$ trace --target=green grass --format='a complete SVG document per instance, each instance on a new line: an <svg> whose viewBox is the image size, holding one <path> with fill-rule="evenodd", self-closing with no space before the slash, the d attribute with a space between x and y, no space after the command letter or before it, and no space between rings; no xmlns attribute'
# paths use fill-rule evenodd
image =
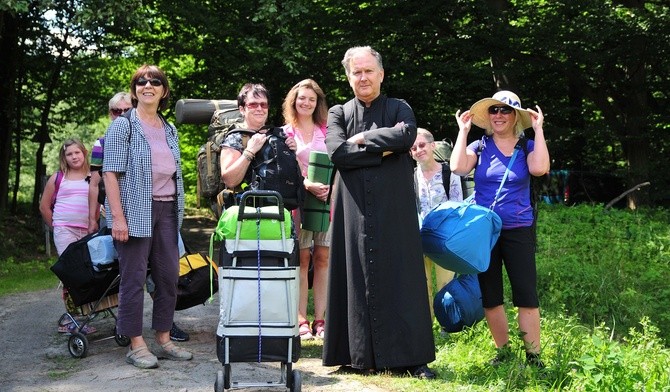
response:
<svg viewBox="0 0 670 392"><path fill-rule="evenodd" d="M0 297L7 295L40 290L48 288L56 288L59 282L57 278L49 268L54 260L40 260L29 262L16 263L12 258L0 260Z"/></svg>
<svg viewBox="0 0 670 392"><path fill-rule="evenodd" d="M516 360L497 368L490 367L487 362L494 356L494 346L485 321L459 333L442 336L436 323L434 329L437 359L429 365L438 373L438 380L428 381L384 374L372 376L350 376L362 382L390 391L655 391L670 391L670 351L667 346L670 336L670 211L662 209L630 211L606 211L597 206L556 207L542 206L538 226L538 284L541 303L543 359L547 365L546 371L540 372L525 366L521 339L513 338L511 342L517 356ZM0 233L0 295L55 287L58 281L48 268L55 259L45 259L39 231L32 229L33 243L29 242L31 230L22 231L15 223L11 230L23 233L17 240L11 239L7 229ZM316 340L303 343L302 358L320 358L323 343ZM518 336L515 308L507 306L511 336ZM311 301L307 311L311 321L312 311ZM506 286L506 297L511 294Z"/></svg>

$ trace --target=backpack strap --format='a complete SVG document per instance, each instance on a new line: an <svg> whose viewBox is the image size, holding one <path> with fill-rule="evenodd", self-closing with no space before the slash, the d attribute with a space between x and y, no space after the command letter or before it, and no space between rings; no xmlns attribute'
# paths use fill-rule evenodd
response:
<svg viewBox="0 0 670 392"><path fill-rule="evenodd" d="M51 209L53 212L53 210L55 206L57 195L59 191L60 185L64 176L64 173L60 170L59 169L56 173L55 181L54 186L54 193L52 194L51 203Z"/></svg>
<svg viewBox="0 0 670 392"><path fill-rule="evenodd" d="M257 132L252 130L243 128L238 128L234 126L232 126L229 130L224 133L224 137L223 140L232 134L239 133L241 134L242 142L242 146L246 149L247 144L250 137ZM260 128L263 129L268 129L266 128Z"/></svg>
<svg viewBox="0 0 670 392"><path fill-rule="evenodd" d="M442 162L441 164L442 168L442 177L443 185L447 199L449 201L450 197L449 189L450 191L451 173L452 173L449 166L446 162Z"/></svg>
<svg viewBox="0 0 670 392"><path fill-rule="evenodd" d="M122 116L128 120L129 126L128 144L130 144L132 134L133 130L132 123L130 117L131 110L127 110L129 111L125 112ZM159 113L159 117L165 121L164 117ZM103 150L103 155L104 153L104 149ZM104 144L103 147L104 148Z"/></svg>

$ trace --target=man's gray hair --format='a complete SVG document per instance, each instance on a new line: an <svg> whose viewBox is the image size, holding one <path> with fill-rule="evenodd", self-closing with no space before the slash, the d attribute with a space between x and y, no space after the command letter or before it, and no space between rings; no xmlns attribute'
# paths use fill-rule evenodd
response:
<svg viewBox="0 0 670 392"><path fill-rule="evenodd" d="M353 57L361 52L368 52L376 58L379 68L383 71L383 67L382 56L377 51L373 49L369 46L360 46L356 47L352 47L347 50L342 61L342 65L343 65L345 69L346 75L349 75L350 71L350 62Z"/></svg>

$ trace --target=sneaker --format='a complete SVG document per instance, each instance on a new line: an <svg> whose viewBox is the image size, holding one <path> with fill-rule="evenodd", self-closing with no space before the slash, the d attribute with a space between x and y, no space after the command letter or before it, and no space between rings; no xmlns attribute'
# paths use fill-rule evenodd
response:
<svg viewBox="0 0 670 392"><path fill-rule="evenodd" d="M181 361L191 360L193 357L192 353L175 345L171 340L166 343L156 346L153 351L157 358L162 359L168 359L172 360Z"/></svg>
<svg viewBox="0 0 670 392"><path fill-rule="evenodd" d="M126 355L126 362L134 366L139 368L146 369L157 368L158 364L157 357L149 351L146 345L139 347L135 349L130 349Z"/></svg>
<svg viewBox="0 0 670 392"><path fill-rule="evenodd" d="M73 322L69 322L69 323L63 325L59 325L58 328L58 332L61 333L67 334L71 334L77 329L77 325ZM85 325L84 327L79 330L79 332L85 335L91 334L97 332L97 329L94 327L89 325Z"/></svg>
<svg viewBox="0 0 670 392"><path fill-rule="evenodd" d="M496 349L496 354L493 359L489 361L489 364L493 366L498 366L504 363L513 359L514 355L511 348L508 343L501 347Z"/></svg>
<svg viewBox="0 0 670 392"><path fill-rule="evenodd" d="M325 335L325 321L323 320L315 320L312 324L312 330L311 332L313 336L320 339L324 339Z"/></svg>
<svg viewBox="0 0 670 392"><path fill-rule="evenodd" d="M184 331L178 327L174 322L170 331L170 339L173 341L180 341L178 342L188 341L190 338L189 334Z"/></svg>
<svg viewBox="0 0 670 392"><path fill-rule="evenodd" d="M546 367L542 360L540 358L540 354L538 353L534 353L526 352L526 363L529 365L541 370L545 368Z"/></svg>
<svg viewBox="0 0 670 392"><path fill-rule="evenodd" d="M299 329L300 339L303 340L309 340L313 339L313 336L309 326L309 322L306 320L299 323Z"/></svg>

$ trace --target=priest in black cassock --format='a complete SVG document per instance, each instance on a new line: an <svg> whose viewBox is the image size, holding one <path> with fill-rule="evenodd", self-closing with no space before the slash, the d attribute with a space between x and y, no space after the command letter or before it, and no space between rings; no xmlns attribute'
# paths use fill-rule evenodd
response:
<svg viewBox="0 0 670 392"><path fill-rule="evenodd" d="M421 244L413 184L413 165L409 151L416 137L417 124L412 109L405 101L384 96L380 92L384 74L381 55L370 47L354 47L347 51L342 62L355 98L342 105L336 105L329 110L326 142L328 153L337 171L331 203L333 210L328 296L323 361L324 366L342 365L342 370L363 373L388 370L421 378L434 378L435 374L426 365L436 359Z"/></svg>

